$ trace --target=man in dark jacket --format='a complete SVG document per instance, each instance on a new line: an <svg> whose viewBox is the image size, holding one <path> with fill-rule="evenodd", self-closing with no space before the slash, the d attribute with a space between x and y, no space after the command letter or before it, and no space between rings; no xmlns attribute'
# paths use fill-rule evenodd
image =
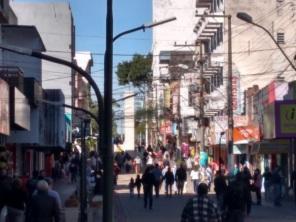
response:
<svg viewBox="0 0 296 222"><path fill-rule="evenodd" d="M187 176L186 171L183 165L181 164L179 168L177 169L176 173L175 178L177 185L178 193L179 195L183 195L184 184L187 179Z"/></svg>
<svg viewBox="0 0 296 222"><path fill-rule="evenodd" d="M145 171L142 177L143 188L144 192L144 208L147 208L147 203L149 199L149 209L152 209L153 201L153 186L155 182L155 180L152 170L153 172L153 168L152 166L148 166Z"/></svg>
<svg viewBox="0 0 296 222"><path fill-rule="evenodd" d="M5 169L0 169L0 214L2 209L7 203L9 198L9 194L11 191L12 182L12 178L7 175L7 170Z"/></svg>
<svg viewBox="0 0 296 222"><path fill-rule="evenodd" d="M219 170L218 172L217 170L216 176L214 180L214 189L216 193L217 203L221 210L223 210L224 200L224 199L227 189L226 179L223 172Z"/></svg>
<svg viewBox="0 0 296 222"><path fill-rule="evenodd" d="M292 174L291 175L291 186L293 190L294 196L294 200L296 204L296 170L293 170Z"/></svg>
<svg viewBox="0 0 296 222"><path fill-rule="evenodd" d="M230 222L243 222L244 220L244 215L247 208L249 197L249 192L247 187L244 181L244 177L243 177L242 173L238 173L234 182L230 183L228 187L227 192L225 196L225 208L227 211L227 221Z"/></svg>
<svg viewBox="0 0 296 222"><path fill-rule="evenodd" d="M172 197L172 187L174 183L174 176L173 172L172 172L170 167L168 167L168 169L163 178L164 181L165 179L165 188L166 196L168 197Z"/></svg>
<svg viewBox="0 0 296 222"><path fill-rule="evenodd" d="M37 184L37 194L32 196L31 202L29 203L27 215L27 221L34 222L60 222L60 210L57 202L54 197L50 196L48 193L49 188L47 182L43 180L40 180Z"/></svg>

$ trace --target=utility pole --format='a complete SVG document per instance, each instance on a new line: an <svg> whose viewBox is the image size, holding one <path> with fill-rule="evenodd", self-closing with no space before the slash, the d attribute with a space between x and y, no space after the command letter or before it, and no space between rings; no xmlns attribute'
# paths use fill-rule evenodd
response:
<svg viewBox="0 0 296 222"><path fill-rule="evenodd" d="M158 113L159 115L158 108L158 84L155 84L156 94L156 100L155 98L156 104L156 143L158 143L159 135L159 118Z"/></svg>
<svg viewBox="0 0 296 222"><path fill-rule="evenodd" d="M199 98L200 113L199 118L200 116L200 128L201 132L200 145L200 151L205 151L205 129L204 112L204 87L203 70L203 63L204 65L203 56L203 46L201 42L199 43L200 49L200 57L199 61L200 69L200 100Z"/></svg>
<svg viewBox="0 0 296 222"><path fill-rule="evenodd" d="M228 83L227 87L228 111L228 167L230 170L233 164L233 130L234 126L233 119L233 102L232 104L233 97L232 78L232 38L231 19L231 15L227 15L228 25Z"/></svg>
<svg viewBox="0 0 296 222"><path fill-rule="evenodd" d="M228 165L229 169L232 167L233 163L233 129L234 125L233 120L233 108L232 99L233 95L232 88L232 38L231 19L231 15L196 15L196 17L200 17L207 18L207 17L214 18L227 18L228 26L228 71L227 92L227 105L228 125L228 133L227 137L228 145ZM258 26L257 24L253 23L249 16L243 16L238 18L242 19L248 22ZM269 35L273 38L271 34Z"/></svg>

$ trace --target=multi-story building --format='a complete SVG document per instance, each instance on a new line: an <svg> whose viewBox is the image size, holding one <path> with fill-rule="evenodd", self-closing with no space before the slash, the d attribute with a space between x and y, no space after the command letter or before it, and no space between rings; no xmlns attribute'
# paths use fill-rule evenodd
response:
<svg viewBox="0 0 296 222"><path fill-rule="evenodd" d="M197 20L195 17L194 2L191 0L182 1L172 0L161 1L153 0L153 20L156 21L175 16L178 20L153 29L153 54L158 56L153 56L153 83L154 93L153 97L155 102L154 106L156 109L157 116L155 120L154 130L154 134L152 138L157 138L152 141L155 145L159 139L165 144L168 142L179 146L184 138L188 143L188 134L191 130L183 130L182 119L189 117L195 116L197 110L192 103L188 102L188 85L184 80L180 81L182 78L195 79L192 69L194 66L194 53L195 37L192 29L187 27L193 27ZM197 127L197 121L192 120L195 124Z"/></svg>
<svg viewBox="0 0 296 222"><path fill-rule="evenodd" d="M42 60L9 52L3 50L0 54L0 61L1 97L6 100L1 100L0 117L1 121L0 125L1 151L6 150L11 152L10 168L15 175L30 175L33 170L38 170L45 169L50 176L52 168L53 151L66 148L66 135L65 112L64 108L60 106L54 105L51 103L65 103L65 97L63 92L59 89L43 89L42 85L44 78L43 74L47 72L43 68ZM4 44L27 48L42 52L45 52L45 46L39 31L35 26L29 25L19 25L15 23L19 20L8 5L8 1L4 1L4 11L1 11L2 23L12 22L12 24L1 24L0 40ZM7 15L13 18L4 17ZM5 10L10 10L8 14ZM71 71L68 75L71 77Z"/></svg>
<svg viewBox="0 0 296 222"><path fill-rule="evenodd" d="M90 86L87 80L78 73L76 73L75 76L75 82L73 91L74 93L73 95L74 101L73 105L76 107L81 108L88 110L90 110L90 103L91 99L90 90ZM90 52L76 52L75 59L77 65L88 73L91 74L91 68L93 65L93 60L92 56ZM80 127L81 119L82 118L84 118L86 114L82 113L78 111L73 111L73 117L72 121L73 125L73 128L78 127Z"/></svg>
<svg viewBox="0 0 296 222"><path fill-rule="evenodd" d="M46 49L46 54L72 62L74 62L75 50L75 30L72 13L69 3L30 3L12 2L11 5L18 18L19 24L24 25L34 25L37 29L47 50ZM71 68L46 61L42 61L42 85L44 89L53 89L60 88L65 96L65 103L71 105L73 104L74 100L73 92L74 86L74 72ZM72 111L70 109L66 109L66 113L71 115Z"/></svg>

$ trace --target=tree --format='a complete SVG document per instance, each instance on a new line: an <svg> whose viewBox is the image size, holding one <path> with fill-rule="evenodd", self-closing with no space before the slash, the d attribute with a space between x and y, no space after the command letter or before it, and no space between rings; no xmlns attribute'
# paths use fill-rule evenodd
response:
<svg viewBox="0 0 296 222"><path fill-rule="evenodd" d="M93 134L98 133L99 127L97 123L94 119L91 119L91 127ZM98 107L97 103L95 103L91 102L90 108L90 112L92 112L96 117L98 112ZM117 133L117 126L115 121L113 120L112 128L113 134L114 135L118 134ZM117 106L118 106L118 104L114 102L113 103L113 108ZM114 114L114 109L113 112Z"/></svg>
<svg viewBox="0 0 296 222"><path fill-rule="evenodd" d="M152 58L151 54L145 55L147 56L143 55L135 54L132 59L131 61L125 61L118 64L116 73L118 78L119 84L122 85L133 84L133 86L137 87L141 87L146 86L146 85L151 83L152 79L152 72L151 68L152 64Z"/></svg>

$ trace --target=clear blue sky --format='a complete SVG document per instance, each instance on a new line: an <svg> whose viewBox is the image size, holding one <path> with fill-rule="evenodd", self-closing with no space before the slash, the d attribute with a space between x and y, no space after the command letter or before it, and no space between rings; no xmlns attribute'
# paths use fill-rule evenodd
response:
<svg viewBox="0 0 296 222"><path fill-rule="evenodd" d="M106 0L69 0L72 9L76 31L76 51L92 51L94 59L93 75L103 93L103 54L105 50L105 36L106 4ZM152 21L152 0L113 0L114 10L114 35L120 32ZM114 46L114 54L132 55L135 53L147 54L151 48L151 31L146 31L145 33L141 32L131 34L118 40ZM117 90L119 87L115 78L114 79L114 97L119 99L122 95L122 90ZM15 0L19 2L67 2L64 0ZM114 66L115 66L121 61L130 59L130 56L122 56L114 55ZM114 78L116 76L114 67Z"/></svg>

